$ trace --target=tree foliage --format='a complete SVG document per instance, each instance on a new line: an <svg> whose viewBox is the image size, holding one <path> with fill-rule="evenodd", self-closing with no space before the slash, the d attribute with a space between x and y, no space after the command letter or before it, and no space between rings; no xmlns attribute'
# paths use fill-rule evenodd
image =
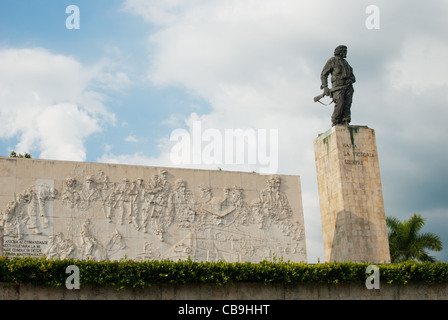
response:
<svg viewBox="0 0 448 320"><path fill-rule="evenodd" d="M65 271L69 265L75 265L79 268L80 282L81 286L113 286L120 290L125 287L142 288L154 285L169 284L180 285L198 283L220 285L227 285L240 282L253 283L295 285L302 283L321 283L336 284L348 282L365 283L367 276L366 269L371 263L356 263L348 262L311 264L286 261L263 261L259 263L242 262L238 263L231 263L222 261L214 262L196 262L189 260L173 261L169 260L155 261L136 261L130 260L110 261L76 260L71 259L65 260L47 259L45 256L41 258L16 258L0 257L0 282L13 284L28 283L38 286L46 286L59 287L64 286L68 275ZM388 284L406 284L412 281L437 282L448 281L448 263L419 263L415 261L407 261L399 264L378 264L381 276L381 281Z"/></svg>
<svg viewBox="0 0 448 320"><path fill-rule="evenodd" d="M427 250L440 251L443 249L442 242L439 236L433 233L419 233L424 226L425 220L420 214L413 214L410 219L402 221L394 217L387 217L386 219L388 230L389 244L391 257L391 261L394 263L410 260L425 261L435 262L435 258L429 255Z"/></svg>
<svg viewBox="0 0 448 320"><path fill-rule="evenodd" d="M32 158L30 153L18 154L13 150L12 152L11 150L10 157L15 158L26 158L30 159Z"/></svg>

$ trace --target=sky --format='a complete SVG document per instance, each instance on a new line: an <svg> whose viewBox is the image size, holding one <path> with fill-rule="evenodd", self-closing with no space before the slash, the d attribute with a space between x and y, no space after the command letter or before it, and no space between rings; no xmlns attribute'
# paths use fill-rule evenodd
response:
<svg viewBox="0 0 448 320"><path fill-rule="evenodd" d="M442 252L430 252L438 259L448 262L448 145L447 106L448 72L448 3L444 0L368 0L187 0L1 0L0 5L0 155L7 156L13 149L18 153L30 152L33 158L174 167L199 168L295 175L300 175L301 182L308 262L324 261L313 139L331 127L332 108L313 103L312 98L320 93L320 72L336 46L343 44L348 47L347 60L353 68L356 78L351 125L366 125L375 130L378 150L386 215L406 220L415 212L427 219L423 232L433 232L441 237L445 248ZM205 145L218 135L225 140L225 130L255 132L258 153L265 146L267 159L256 153L255 160L227 161L225 146L220 161L213 163L203 155ZM200 147L191 145L190 158L173 158L173 148L180 145L177 133L199 133ZM74 4L80 11L67 10ZM215 147L214 159L220 159ZM193 160L199 149L199 161Z"/></svg>

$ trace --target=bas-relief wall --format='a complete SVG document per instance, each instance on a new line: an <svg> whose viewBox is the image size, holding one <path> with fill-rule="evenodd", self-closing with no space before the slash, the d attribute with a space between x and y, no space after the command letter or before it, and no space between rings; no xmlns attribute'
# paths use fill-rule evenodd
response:
<svg viewBox="0 0 448 320"><path fill-rule="evenodd" d="M43 256L58 258L94 259L98 260L127 258L136 260L185 259L189 257L196 261L210 261L225 260L230 262L245 261L257 262L275 257L293 261L306 261L306 249L299 176L271 176L249 173L150 167L24 159L0 158L0 203L3 232L3 254L26 256Z"/></svg>

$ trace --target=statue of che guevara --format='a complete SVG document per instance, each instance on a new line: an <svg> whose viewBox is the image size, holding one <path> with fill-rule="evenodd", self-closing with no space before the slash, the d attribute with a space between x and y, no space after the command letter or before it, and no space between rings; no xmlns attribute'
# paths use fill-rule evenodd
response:
<svg viewBox="0 0 448 320"><path fill-rule="evenodd" d="M321 73L321 88L323 92L322 96L330 95L335 103L333 115L331 116L332 125L348 125L351 120L351 110L352 98L354 90L352 85L356 80L352 68L345 59L347 55L347 46L341 45L334 49L334 57L330 58L325 65ZM327 78L331 73L331 80L332 86L329 90Z"/></svg>

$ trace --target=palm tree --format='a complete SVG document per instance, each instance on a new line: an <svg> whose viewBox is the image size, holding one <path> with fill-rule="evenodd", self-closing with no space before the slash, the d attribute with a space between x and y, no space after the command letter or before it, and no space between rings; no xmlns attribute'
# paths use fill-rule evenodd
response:
<svg viewBox="0 0 448 320"><path fill-rule="evenodd" d="M435 262L435 258L429 255L426 251L428 249L436 251L442 251L442 243L440 237L432 233L419 233L423 226L426 219L422 218L421 215L414 213L409 220L405 220L402 222L398 219L394 217L387 217L386 220L388 229L388 234L391 258L392 263L403 262L401 261L412 260Z"/></svg>

